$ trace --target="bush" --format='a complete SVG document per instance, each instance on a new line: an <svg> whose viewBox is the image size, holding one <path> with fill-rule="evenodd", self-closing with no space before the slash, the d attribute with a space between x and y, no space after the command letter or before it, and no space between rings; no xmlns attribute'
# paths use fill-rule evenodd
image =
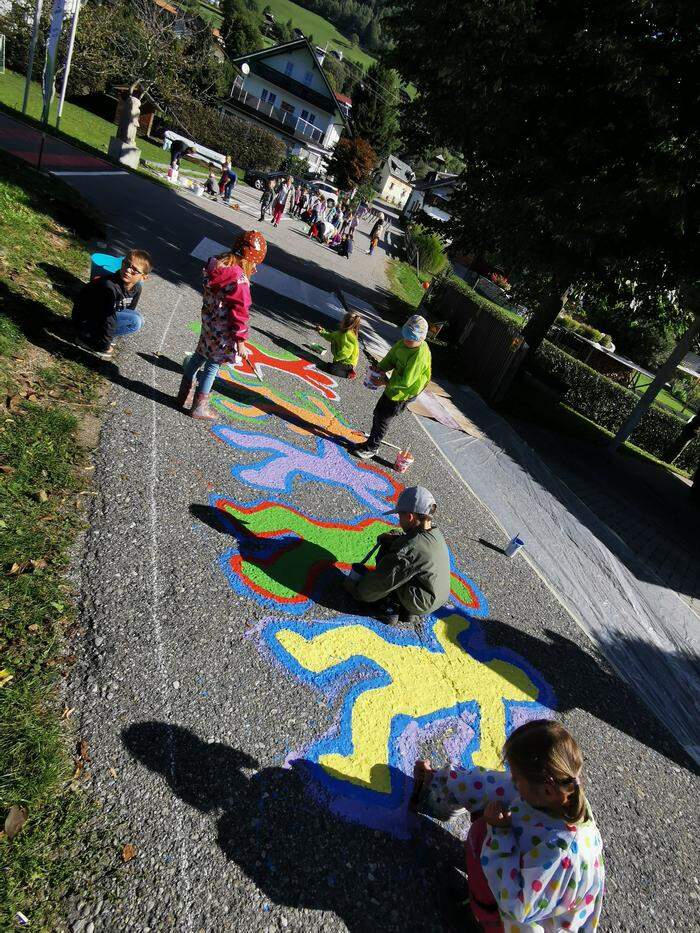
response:
<svg viewBox="0 0 700 933"><path fill-rule="evenodd" d="M182 133L193 137L199 143L223 154L230 155L234 164L244 169L255 169L271 171L277 170L284 160L286 153L286 146L274 134L239 117L217 111L213 108L200 103L189 102L182 107L178 116L186 130Z"/></svg>
<svg viewBox="0 0 700 933"><path fill-rule="evenodd" d="M433 275L438 274L446 268L448 261L443 240L438 235L419 224L415 224L407 230L407 235L417 254L420 272Z"/></svg>
<svg viewBox="0 0 700 933"><path fill-rule="evenodd" d="M632 391L609 379L548 341L544 342L535 355L535 364L567 386L563 400L574 409L600 426L615 433L637 404L638 396ZM665 459L667 449L678 436L686 421L652 406L645 414L630 439L632 443L661 460ZM696 438L686 449L678 462L679 466L691 472L700 459L700 438Z"/></svg>
<svg viewBox="0 0 700 933"><path fill-rule="evenodd" d="M582 322L576 320L564 314L560 314L556 322L560 326L581 336L598 343L602 343L604 336L602 332Z"/></svg>
<svg viewBox="0 0 700 933"><path fill-rule="evenodd" d="M483 310L507 324L512 329L514 337L525 323L519 322L497 305L478 293L462 279L448 271L436 277L431 284L431 288L427 291L421 304L421 312L435 320L454 322L457 327L464 316L464 310L478 312Z"/></svg>

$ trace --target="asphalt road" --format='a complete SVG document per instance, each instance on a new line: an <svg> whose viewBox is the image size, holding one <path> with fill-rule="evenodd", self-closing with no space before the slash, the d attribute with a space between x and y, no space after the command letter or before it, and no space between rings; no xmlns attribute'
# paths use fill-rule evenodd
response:
<svg viewBox="0 0 700 933"><path fill-rule="evenodd" d="M96 464L91 523L74 561L83 633L75 644L78 660L65 697L90 751L90 783L104 814L108 847L117 858L125 844L135 845L135 856L121 870L94 878L67 908L67 930L444 930L443 895L446 865L460 861L459 845L441 826L408 823L401 799L413 756L428 753L438 761L475 751L476 714L495 689L495 711L508 708L514 720L541 712L524 702L500 703L529 683L538 702L555 711L580 741L586 757L587 791L606 846L608 885L602 930L620 932L692 929L699 902L692 819L699 781L678 747L601 658L528 564L493 550L505 542L499 528L452 471L411 415L395 426L392 441L410 443L417 459L406 479L436 491L440 520L457 565L489 602L484 617L469 621L469 674L459 679L470 702L444 716L400 719L388 742L389 795L376 792L377 771L366 784L334 778L315 761L344 735L362 749L375 736L379 713L347 730L346 707L375 673L388 639L347 601L335 572L327 568L302 603L279 595L300 592L299 574L343 550L361 516L378 515L357 492L359 469L341 459L330 440L320 456L315 437L298 433L299 423L319 413L319 392L278 369L263 368L264 385L286 395L303 413L262 417L247 407L259 397L260 383L221 384L221 431L217 434L172 408L183 356L195 346L189 324L198 318L200 269L188 252L204 236L227 242L242 213L175 194L132 175L106 179L80 175L70 180L106 214L112 225L109 246L143 245L155 252L157 271L144 292L145 330L122 345L117 361L102 368L112 384ZM268 263L315 284L381 297L380 261L339 266L289 224L272 233ZM293 351L311 360L313 314L279 294L256 290L252 338L273 353ZM315 678L278 647L327 632L352 634L351 656L337 679ZM393 655L411 687L439 694L445 683L420 649L416 669L406 652L430 645L430 628L391 634ZM301 521L309 544L286 560L266 564L270 543L258 519L274 506L283 512L271 525L279 533ZM341 384L336 409L349 425L368 426L374 399L358 380ZM292 459L313 467L261 479L260 466L274 444L297 450ZM224 524L216 502L225 499L239 516L238 525ZM499 739L498 715L480 725L483 749L487 727ZM366 760L379 766L387 754L387 742ZM493 680L492 658L506 665L508 673ZM348 654L335 642L329 664ZM231 570L240 556L249 575Z"/></svg>

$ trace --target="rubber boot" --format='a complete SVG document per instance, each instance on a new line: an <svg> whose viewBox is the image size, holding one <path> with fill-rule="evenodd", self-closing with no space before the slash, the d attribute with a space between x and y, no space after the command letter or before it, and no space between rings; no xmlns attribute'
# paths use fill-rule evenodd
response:
<svg viewBox="0 0 700 933"><path fill-rule="evenodd" d="M176 399L176 406L182 410L186 410L190 407L192 403L194 384L194 380L183 375Z"/></svg>
<svg viewBox="0 0 700 933"><path fill-rule="evenodd" d="M197 419L211 421L217 420L216 414L210 409L209 404L210 393L201 393L198 389L194 397L194 401L190 413L191 417Z"/></svg>

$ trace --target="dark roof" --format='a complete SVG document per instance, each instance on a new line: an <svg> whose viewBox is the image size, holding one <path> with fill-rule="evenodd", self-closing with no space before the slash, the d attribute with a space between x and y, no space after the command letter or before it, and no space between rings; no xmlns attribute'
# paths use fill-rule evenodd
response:
<svg viewBox="0 0 700 933"><path fill-rule="evenodd" d="M394 155L387 156L387 162L390 174L394 177L406 183L411 184L415 178L415 174L408 164L403 162Z"/></svg>
<svg viewBox="0 0 700 933"><path fill-rule="evenodd" d="M293 51L303 48L308 49L316 66L319 70L328 91L329 103L340 116L346 129L348 125L346 118L336 99L336 94L329 82L313 48L307 39L303 37L289 42L282 43L272 47L238 57L232 60L236 66L246 62L250 64L278 54L284 51ZM279 71L279 87L286 87L297 96L307 99L310 92L320 97L322 96L316 92L312 92L308 88L306 94L296 92L304 89L304 85L291 79ZM289 87L291 84L298 85L298 88Z"/></svg>
<svg viewBox="0 0 700 933"><path fill-rule="evenodd" d="M415 182L414 189L418 191L422 191L445 186L455 186L461 182L460 176L452 173L431 173L431 175L425 177L425 178ZM430 177L435 174L438 177Z"/></svg>

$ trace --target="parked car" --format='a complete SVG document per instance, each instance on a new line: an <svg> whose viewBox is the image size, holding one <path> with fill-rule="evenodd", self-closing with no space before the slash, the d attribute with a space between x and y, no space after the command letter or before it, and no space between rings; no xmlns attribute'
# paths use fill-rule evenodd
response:
<svg viewBox="0 0 700 933"><path fill-rule="evenodd" d="M327 203L333 207L338 200L340 195L339 189L328 183L323 181L316 181L311 183L314 191L325 196Z"/></svg>

